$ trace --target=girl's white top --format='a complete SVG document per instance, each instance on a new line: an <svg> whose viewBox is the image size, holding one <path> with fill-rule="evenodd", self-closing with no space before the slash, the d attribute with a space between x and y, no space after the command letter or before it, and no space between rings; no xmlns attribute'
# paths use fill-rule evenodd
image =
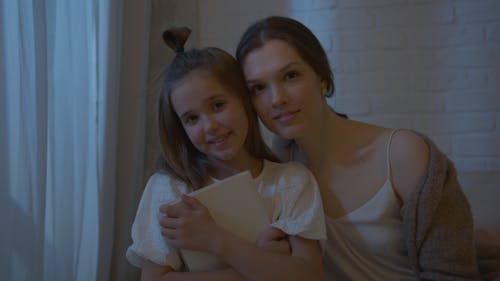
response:
<svg viewBox="0 0 500 281"><path fill-rule="evenodd" d="M272 225L290 235L296 235L308 239L324 241L326 237L325 221L321 199L316 180L310 171L301 164L295 162L281 163L276 163L264 160L264 167L260 175L254 179L258 187L258 193L262 198L263 204L269 216ZM161 233L158 219L159 215L159 208L161 204L174 201L179 198L181 194L186 194L192 191L182 182L161 173L155 173L149 179L142 196L132 227L132 243L127 250L126 257L131 264L141 267L145 259L149 260L159 265L171 266L174 270L180 270L182 263L178 251L167 244Z"/></svg>

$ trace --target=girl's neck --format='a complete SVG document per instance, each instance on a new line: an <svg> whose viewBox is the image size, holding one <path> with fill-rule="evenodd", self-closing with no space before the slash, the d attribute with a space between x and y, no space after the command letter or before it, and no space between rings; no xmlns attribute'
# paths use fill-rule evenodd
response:
<svg viewBox="0 0 500 281"><path fill-rule="evenodd" d="M226 178L244 171L250 171L251 175L255 178L261 173L263 166L263 160L256 158L250 155L245 161L231 162L222 161L216 160L211 161L211 164L208 171L210 176L220 180Z"/></svg>

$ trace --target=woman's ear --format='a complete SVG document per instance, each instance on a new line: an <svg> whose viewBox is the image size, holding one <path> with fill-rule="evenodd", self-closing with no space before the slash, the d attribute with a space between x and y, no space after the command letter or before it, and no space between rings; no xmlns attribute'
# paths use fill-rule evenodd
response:
<svg viewBox="0 0 500 281"><path fill-rule="evenodd" d="M324 97L326 97L328 93L327 87L328 89L327 84L328 84L326 79L322 79L321 82L321 95Z"/></svg>

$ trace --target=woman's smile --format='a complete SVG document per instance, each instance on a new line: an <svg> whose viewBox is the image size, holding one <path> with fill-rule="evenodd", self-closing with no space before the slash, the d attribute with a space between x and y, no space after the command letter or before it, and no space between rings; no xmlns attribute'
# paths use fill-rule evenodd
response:
<svg viewBox="0 0 500 281"><path fill-rule="evenodd" d="M273 116L273 119L282 125L286 125L291 123L299 113L301 111L299 110L296 110L292 111L283 111Z"/></svg>

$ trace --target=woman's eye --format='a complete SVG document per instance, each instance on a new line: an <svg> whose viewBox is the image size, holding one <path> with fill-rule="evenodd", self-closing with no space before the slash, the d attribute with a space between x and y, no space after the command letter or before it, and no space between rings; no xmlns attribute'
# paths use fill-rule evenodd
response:
<svg viewBox="0 0 500 281"><path fill-rule="evenodd" d="M251 93L253 94L257 94L261 92L265 89L264 85L257 84L255 85L251 85L253 86L249 87Z"/></svg>
<svg viewBox="0 0 500 281"><path fill-rule="evenodd" d="M285 74L285 78L288 80L296 78L299 74L295 71L290 71Z"/></svg>

